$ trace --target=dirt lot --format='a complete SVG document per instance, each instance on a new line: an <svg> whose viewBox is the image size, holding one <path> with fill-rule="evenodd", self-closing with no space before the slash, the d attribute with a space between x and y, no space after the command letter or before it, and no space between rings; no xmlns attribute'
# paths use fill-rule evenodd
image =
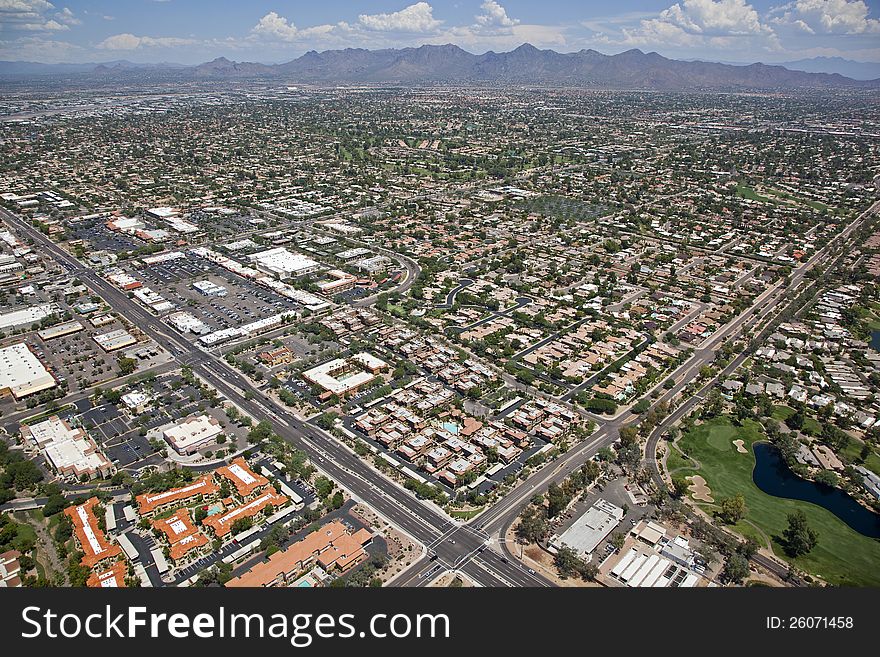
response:
<svg viewBox="0 0 880 657"><path fill-rule="evenodd" d="M385 582L389 581L412 563L421 553L419 547L413 541L380 518L371 510L361 505L355 505L351 512L360 518L366 523L372 527L379 530L384 536L386 540L388 553L388 566L377 574Z"/></svg>
<svg viewBox="0 0 880 657"><path fill-rule="evenodd" d="M443 588L450 587L458 587L458 586L466 588L474 587L474 583L466 576L449 571L447 571L430 583L429 587Z"/></svg>

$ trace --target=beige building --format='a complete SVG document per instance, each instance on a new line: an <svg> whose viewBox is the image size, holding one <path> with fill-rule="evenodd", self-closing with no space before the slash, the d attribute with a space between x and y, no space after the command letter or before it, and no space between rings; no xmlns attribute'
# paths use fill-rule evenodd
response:
<svg viewBox="0 0 880 657"><path fill-rule="evenodd" d="M175 451L182 455L192 454L201 448L216 443L216 439L222 432L222 428L217 420L207 415L201 415L187 418L179 423L162 431L164 438Z"/></svg>
<svg viewBox="0 0 880 657"><path fill-rule="evenodd" d="M22 426L21 434L24 441L37 447L42 451L50 465L61 475L80 479L84 476L90 479L111 476L117 471L114 466L101 451L96 442L80 428L75 428L57 416L53 416L48 419L30 426Z"/></svg>
<svg viewBox="0 0 880 657"><path fill-rule="evenodd" d="M55 378L26 343L20 343L0 349L0 397L11 395L17 400L35 393L54 387L57 383Z"/></svg>

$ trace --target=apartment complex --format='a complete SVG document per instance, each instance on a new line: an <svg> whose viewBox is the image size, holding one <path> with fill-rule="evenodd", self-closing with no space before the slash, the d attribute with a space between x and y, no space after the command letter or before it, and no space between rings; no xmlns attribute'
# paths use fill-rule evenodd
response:
<svg viewBox="0 0 880 657"><path fill-rule="evenodd" d="M258 564L250 570L227 583L226 587L285 587L295 581L307 570L316 564L328 572L345 573L368 557L365 548L372 540L372 534L366 529L362 528L353 532L342 522L334 521L309 534L305 538L286 549L275 553L266 561Z"/></svg>
<svg viewBox="0 0 880 657"><path fill-rule="evenodd" d="M74 534L78 548L83 552L81 563L90 569L99 572L107 568L115 561L124 556L119 545L110 543L100 526L93 509L100 504L97 497L92 497L84 503L76 506L67 507L63 512L71 519Z"/></svg>

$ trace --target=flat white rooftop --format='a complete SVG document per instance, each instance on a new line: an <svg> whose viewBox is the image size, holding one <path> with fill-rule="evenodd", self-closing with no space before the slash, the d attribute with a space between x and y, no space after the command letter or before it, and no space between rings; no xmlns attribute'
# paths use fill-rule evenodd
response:
<svg viewBox="0 0 880 657"><path fill-rule="evenodd" d="M189 418L180 423L165 430L163 435L179 450L184 450L211 440L222 432L222 428L216 420L207 415Z"/></svg>
<svg viewBox="0 0 880 657"><path fill-rule="evenodd" d="M364 371L354 364L354 359L335 359L304 372L303 377L308 381L314 383L328 391L338 395L351 391L369 382L375 378L372 373Z"/></svg>
<svg viewBox="0 0 880 657"><path fill-rule="evenodd" d="M60 313L61 309L56 304L50 303L46 303L13 311L0 315L0 330L38 323L43 319L53 314Z"/></svg>
<svg viewBox="0 0 880 657"><path fill-rule="evenodd" d="M620 522L624 516L623 509L603 499L600 499L592 506L565 531L550 543L555 547L567 546L581 554L591 554L603 539L609 535Z"/></svg>
<svg viewBox="0 0 880 657"><path fill-rule="evenodd" d="M28 347L24 342L0 349L0 394L8 390L14 397L18 398L56 386L55 379L33 352Z"/></svg>
<svg viewBox="0 0 880 657"><path fill-rule="evenodd" d="M318 262L304 255L292 253L282 246L249 256L250 260L265 270L283 276L292 276L312 271L320 266Z"/></svg>

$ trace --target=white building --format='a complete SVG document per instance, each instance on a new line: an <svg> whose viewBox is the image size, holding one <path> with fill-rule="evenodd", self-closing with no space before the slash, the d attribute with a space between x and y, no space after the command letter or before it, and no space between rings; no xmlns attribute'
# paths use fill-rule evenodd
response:
<svg viewBox="0 0 880 657"><path fill-rule="evenodd" d="M209 280L205 280L194 282L191 286L203 295L209 297L225 297L227 294L227 288L223 286L216 284Z"/></svg>
<svg viewBox="0 0 880 657"><path fill-rule="evenodd" d="M603 499L598 499L589 509L568 528L550 541L550 547L558 550L564 547L568 547L575 551L582 558L592 553L601 542L614 530L624 517L623 509Z"/></svg>
<svg viewBox="0 0 880 657"><path fill-rule="evenodd" d="M54 314L61 314L62 310L57 304L51 303L48 303L35 306L32 306L0 315L0 331L5 331L6 329L32 325Z"/></svg>
<svg viewBox="0 0 880 657"><path fill-rule="evenodd" d="M163 435L166 441L180 454L184 455L191 454L203 447L216 442L216 437L222 433L222 428L217 420L207 415L187 418L178 424L164 430Z"/></svg>
<svg viewBox="0 0 880 657"><path fill-rule="evenodd" d="M16 399L20 399L28 395L54 387L57 383L54 377L31 350L26 343L20 343L0 349L0 397L10 394Z"/></svg>
<svg viewBox="0 0 880 657"><path fill-rule="evenodd" d="M111 476L115 471L114 466L100 450L95 442L80 428L74 428L57 416L53 416L46 420L30 426L23 426L21 430L22 438L40 449L44 454L47 460L58 473L79 479L85 476L90 479Z"/></svg>
<svg viewBox="0 0 880 657"><path fill-rule="evenodd" d="M141 391L133 391L122 396L121 400L127 410L132 416L136 416L144 412L147 408L153 397Z"/></svg>
<svg viewBox="0 0 880 657"><path fill-rule="evenodd" d="M292 253L283 247L279 247L248 256L260 271L283 279L306 275L319 269L320 264L314 260L304 255Z"/></svg>
<svg viewBox="0 0 880 657"><path fill-rule="evenodd" d="M329 393L339 396L343 396L354 392L375 379L375 373L388 366L382 361L367 353L363 353L349 359L335 359L304 372L303 377L309 382L319 386Z"/></svg>
<svg viewBox="0 0 880 657"><path fill-rule="evenodd" d="M168 206L164 207L151 208L146 211L146 215L151 218L161 220L166 220L174 218L179 214L179 210Z"/></svg>

